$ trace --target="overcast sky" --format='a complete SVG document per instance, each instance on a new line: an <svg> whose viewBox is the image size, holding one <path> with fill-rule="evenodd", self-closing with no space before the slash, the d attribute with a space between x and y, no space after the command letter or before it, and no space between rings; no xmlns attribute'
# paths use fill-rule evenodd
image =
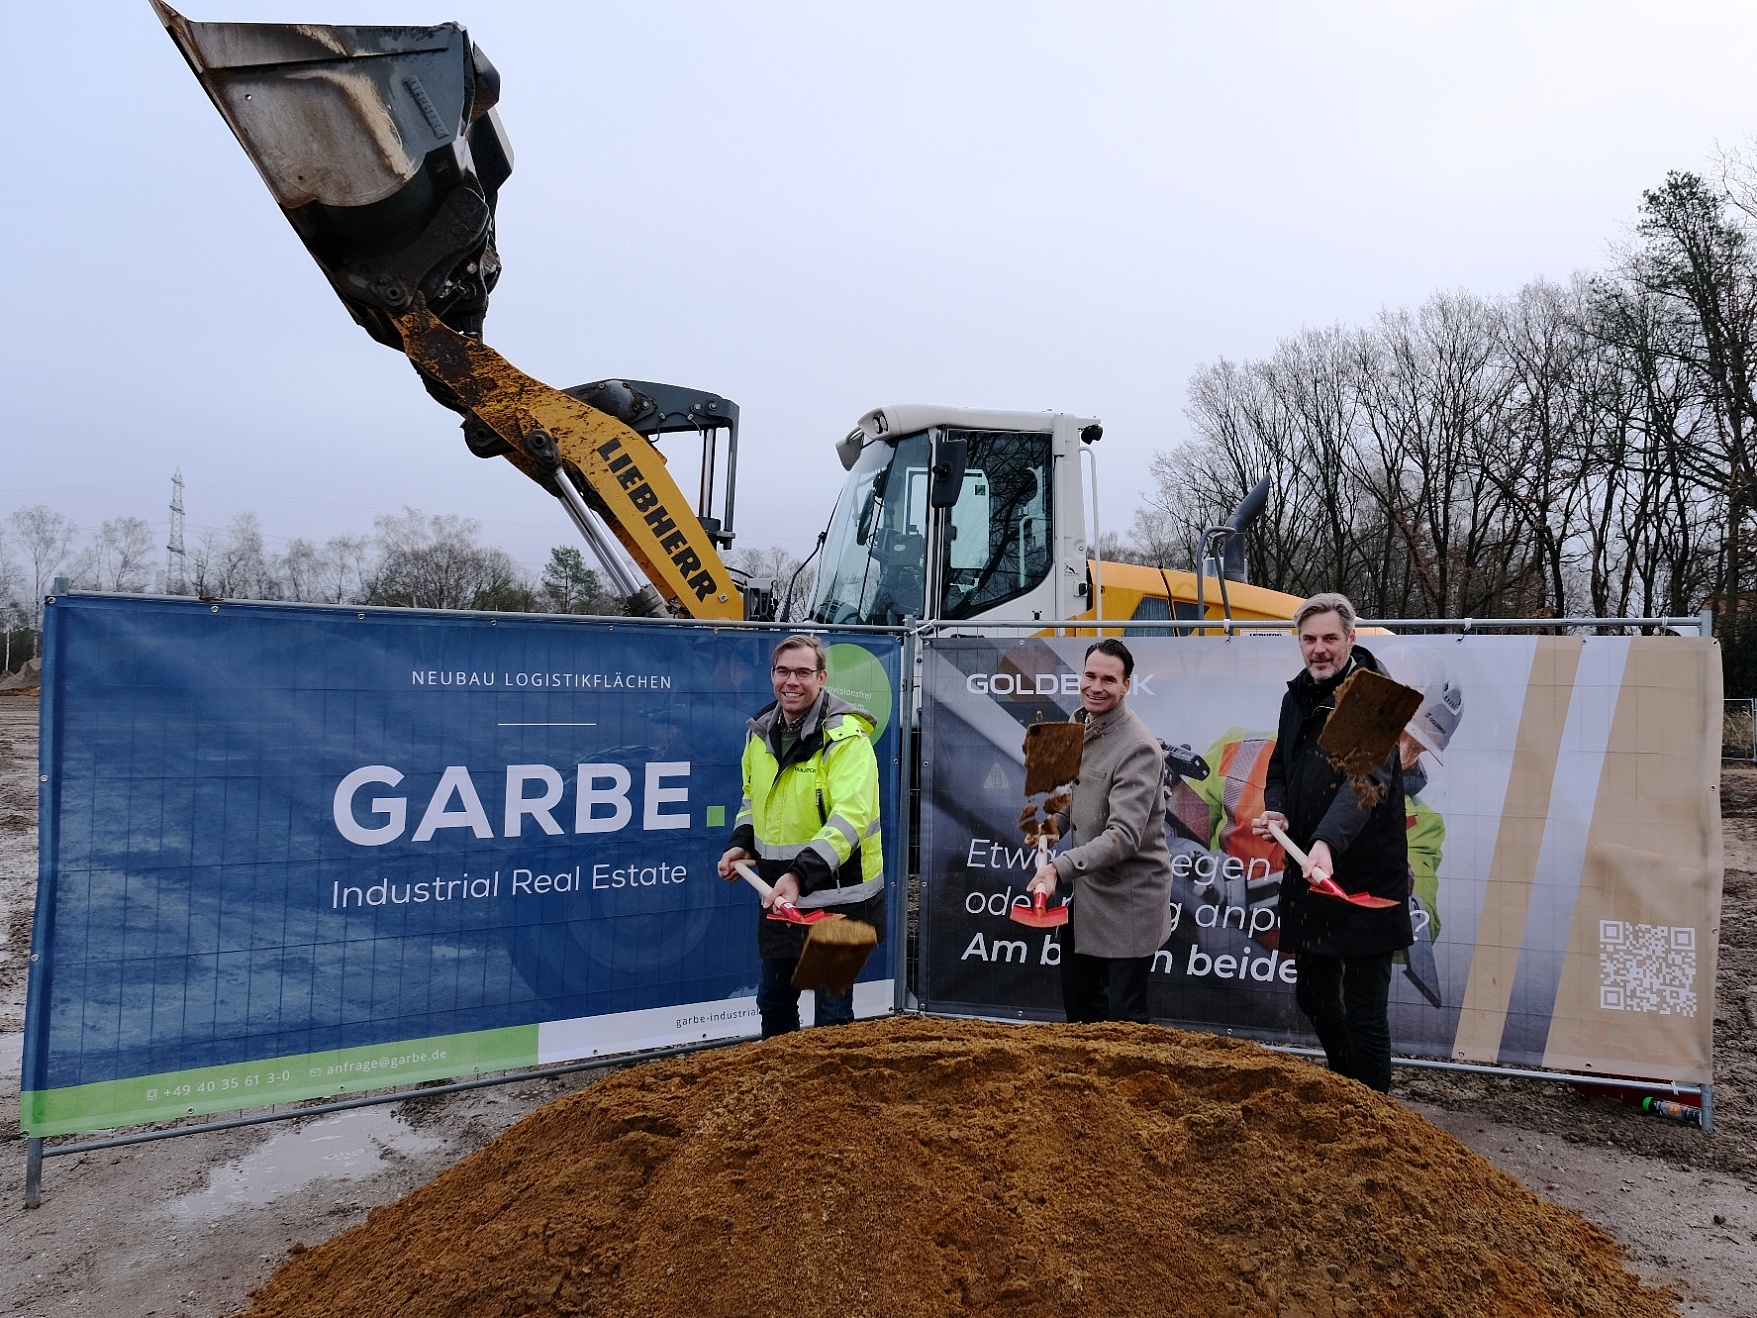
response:
<svg viewBox="0 0 1757 1318"><path fill-rule="evenodd" d="M519 366L559 387L613 375L691 384L729 395L744 409L738 513L741 542L806 550L828 516L842 473L831 446L871 406L904 401L1082 413L1104 420L1100 475L1105 526L1126 529L1155 453L1189 434L1182 407L1191 371L1220 357L1256 357L1304 327L1359 322L1446 288L1496 295L1605 264L1648 188L1673 168L1705 168L1757 128L1757 4L1743 3L1253 4L594 5L486 0L189 0L194 20L463 23L503 74L502 116L517 158L498 210L503 273L486 336ZM475 460L403 360L354 327L144 0L82 0L9 12L8 349L0 358L7 463L0 470L0 512L43 501L91 528L108 516L141 515L163 528L172 470L185 474L190 539L243 511L257 511L272 543L360 530L402 506L467 515L532 568L574 534L558 506L505 463Z"/></svg>

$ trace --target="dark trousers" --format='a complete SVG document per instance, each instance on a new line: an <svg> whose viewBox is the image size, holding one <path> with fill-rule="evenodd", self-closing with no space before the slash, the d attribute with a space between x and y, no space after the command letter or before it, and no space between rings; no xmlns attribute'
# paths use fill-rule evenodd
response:
<svg viewBox="0 0 1757 1318"><path fill-rule="evenodd" d="M762 958L757 1002L761 1018L761 1037L766 1038L798 1030L800 1026L799 1002L801 990L794 988L791 982L799 958ZM822 1026L848 1024L854 1020L853 991L851 987L845 994L833 995L822 989L814 990L815 1024Z"/></svg>
<svg viewBox="0 0 1757 1318"><path fill-rule="evenodd" d="M1065 926L1060 971L1065 1016L1069 1023L1092 1023L1108 1021L1149 1022L1147 988L1153 957L1109 958L1083 955L1072 951L1067 934L1072 925Z"/></svg>
<svg viewBox="0 0 1757 1318"><path fill-rule="evenodd" d="M1296 1001L1304 1014L1311 1020L1332 1071L1357 1080L1382 1093L1389 1092L1391 1073L1388 999L1393 953L1354 957L1323 956L1302 952L1297 955Z"/></svg>

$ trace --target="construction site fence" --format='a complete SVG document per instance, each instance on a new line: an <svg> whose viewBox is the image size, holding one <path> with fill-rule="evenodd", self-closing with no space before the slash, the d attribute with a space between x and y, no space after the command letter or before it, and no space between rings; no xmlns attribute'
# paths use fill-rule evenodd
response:
<svg viewBox="0 0 1757 1318"><path fill-rule="evenodd" d="M45 630L41 863L21 1088L29 1205L38 1202L45 1157L581 1070L754 1036L754 893L706 879L737 813L744 718L769 700L768 649L795 627L239 603L80 594L50 599ZM1623 724L1705 729L1679 712L1721 702L1706 617L1629 619L1369 620L1368 646L1426 652L1464 694L1455 740L1424 789L1449 809L1444 856L1415 911L1429 935L1392 1005L1403 1062L1678 1095L1713 1113L1709 1054L1718 874L1699 873L1636 914L1588 911L1586 894L1621 885L1630 847L1582 794L1581 765L1614 786ZM877 713L890 929L855 995L859 1015L908 1011L1014 1020L1059 1018L1054 952L995 935L1029 874L1016 845L1024 723L1077 709L1079 662L1093 630L1031 621L825 629L832 691ZM1122 623L1139 668L1131 704L1182 757L1167 775L1179 925L1154 965L1155 1018L1310 1053L1273 930L1279 873L1226 850L1226 783L1250 791L1249 775L1225 760L1228 734L1267 729L1298 655L1285 623ZM1545 775L1551 806L1537 849L1503 857L1495 842L1503 800ZM1519 939L1476 939L1487 908L1520 904ZM909 855L920 854L918 949L911 955L904 906ZM1617 1007L1593 1006L1606 954L1621 967ZM1502 801L1462 789L1498 754ZM1643 748L1648 767L1690 759L1682 741ZM1519 749L1548 736L1556 744L1522 769ZM1483 743L1492 728L1517 729L1518 748ZM1691 858L1662 850L1682 876Z"/></svg>
<svg viewBox="0 0 1757 1318"><path fill-rule="evenodd" d="M1727 698L1724 703L1721 756L1724 761L1757 762L1757 698Z"/></svg>

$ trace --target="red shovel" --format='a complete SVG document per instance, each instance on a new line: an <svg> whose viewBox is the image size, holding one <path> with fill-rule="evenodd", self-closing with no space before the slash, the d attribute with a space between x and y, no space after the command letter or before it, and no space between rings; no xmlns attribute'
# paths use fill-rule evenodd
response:
<svg viewBox="0 0 1757 1318"><path fill-rule="evenodd" d="M1045 929L1059 927L1066 924L1069 918L1068 907L1064 904L1051 909L1047 904L1048 898L1046 893L1036 892L1030 906L1014 904L1009 911L1009 919L1029 927ZM1047 840L1040 836L1038 842L1039 866L1047 860Z"/></svg>
<svg viewBox="0 0 1757 1318"><path fill-rule="evenodd" d="M1307 879L1308 883L1314 892L1369 909L1383 909L1401 905L1398 901L1362 893L1349 893L1340 887L1332 878L1326 876L1315 880ZM1288 854L1304 868L1310 864L1309 857L1289 839L1287 834L1271 819L1267 825L1269 832Z"/></svg>
<svg viewBox="0 0 1757 1318"><path fill-rule="evenodd" d="M821 909L802 910L792 903L784 901L775 901L765 917L772 920L807 926L823 921L843 918L840 914ZM734 868L768 902L774 889L765 882L743 861L734 861Z"/></svg>

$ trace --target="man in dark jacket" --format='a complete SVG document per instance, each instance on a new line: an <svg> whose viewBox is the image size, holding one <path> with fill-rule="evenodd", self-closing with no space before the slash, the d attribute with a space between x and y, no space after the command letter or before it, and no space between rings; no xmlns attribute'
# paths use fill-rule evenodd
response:
<svg viewBox="0 0 1757 1318"><path fill-rule="evenodd" d="M1280 896L1280 947L1297 958L1296 1001L1313 1025L1331 1069L1386 1093L1390 1083L1390 1046L1387 1004L1393 956L1412 942L1402 769L1395 751L1369 778L1383 791L1376 804L1367 808L1318 747L1318 738L1335 704L1335 690L1358 666L1384 672L1369 651L1355 644L1355 610L1342 594L1320 594L1309 599L1294 616L1305 669L1290 682L1281 706L1275 753L1266 770L1265 812L1253 821L1253 832L1266 837L1271 818L1309 855L1302 874L1289 867ZM1329 876L1345 891L1393 899L1396 905L1374 909L1315 892L1306 881Z"/></svg>

